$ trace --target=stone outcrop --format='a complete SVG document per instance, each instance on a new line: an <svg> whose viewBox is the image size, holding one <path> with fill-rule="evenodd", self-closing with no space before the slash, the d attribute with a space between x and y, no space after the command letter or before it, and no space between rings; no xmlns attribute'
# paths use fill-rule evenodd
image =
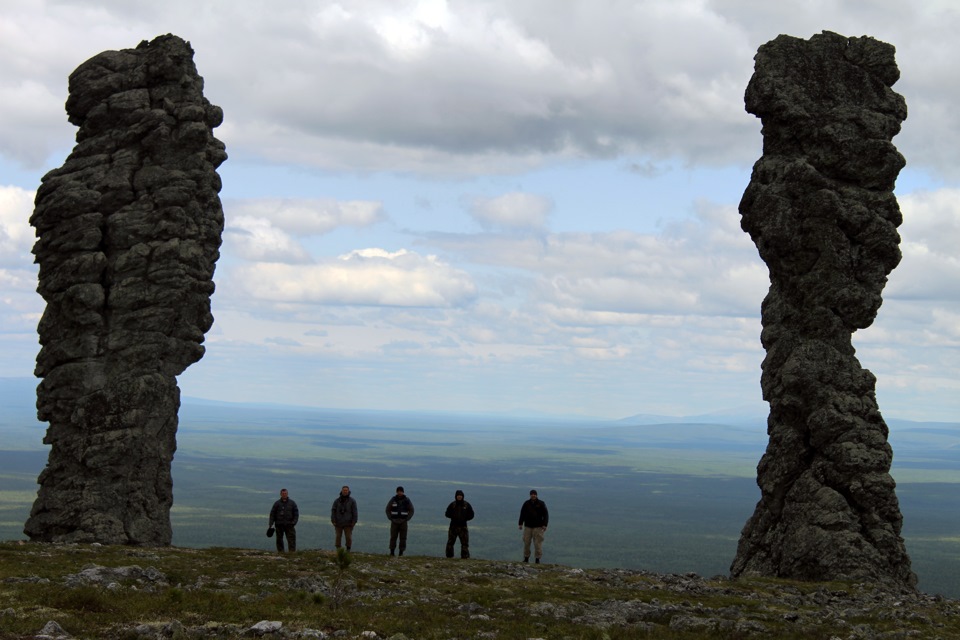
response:
<svg viewBox="0 0 960 640"><path fill-rule="evenodd" d="M745 98L747 111L762 118L764 155L757 161L740 205L741 227L750 234L769 270L771 286L762 306L762 343L766 351L761 378L762 394L771 407L768 422L769 445L757 468L761 498L743 531L731 570L733 576L756 574L806 580L863 579L894 588L914 588L916 580L901 534L902 517L889 469L893 458L886 427L875 398L875 377L860 365L851 342L852 332L868 327L876 317L887 276L900 261L898 226L903 220L892 188L905 161L891 142L907 114L905 100L890 88L900 78L893 46L868 37L850 38L827 32L805 40L782 35L759 48Z"/></svg>
<svg viewBox="0 0 960 640"><path fill-rule="evenodd" d="M40 345L35 374L42 379L37 390L38 418L50 424L44 442L51 446L48 462L38 481L40 488L24 531L32 540L162 545L171 543L169 512L172 502L171 464L175 450L180 398L175 377L203 356L204 333L212 326L210 299L223 226L218 167L226 158L224 147L211 133L222 121L222 110L205 100L189 43L169 34L127 50L103 52L82 64L69 76L68 120L79 127L74 148L63 166L42 177L31 221L39 237L33 249L39 268L39 291L47 305L38 327Z"/></svg>

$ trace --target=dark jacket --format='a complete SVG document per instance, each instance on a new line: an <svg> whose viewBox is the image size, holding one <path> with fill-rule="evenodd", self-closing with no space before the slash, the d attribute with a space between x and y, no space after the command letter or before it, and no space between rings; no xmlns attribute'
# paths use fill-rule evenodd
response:
<svg viewBox="0 0 960 640"><path fill-rule="evenodd" d="M341 495L333 502L331 510L331 520L332 524L342 526L355 526L358 520L358 510L356 500L352 498L349 493L345 496Z"/></svg>
<svg viewBox="0 0 960 640"><path fill-rule="evenodd" d="M299 513L297 505L293 500L288 498L285 503L282 499L278 499L274 504L270 512L269 523L270 526L276 525L281 526L296 525L299 518Z"/></svg>
<svg viewBox="0 0 960 640"><path fill-rule="evenodd" d="M520 514L518 525L520 525L532 528L545 527L548 525L549 516L547 508L544 502L539 499L535 501L530 499L523 503Z"/></svg>
<svg viewBox="0 0 960 640"><path fill-rule="evenodd" d="M460 501L455 500L449 504L444 515L451 520L450 527L466 527L468 521L474 518L474 511L470 503L464 500Z"/></svg>
<svg viewBox="0 0 960 640"><path fill-rule="evenodd" d="M402 496L396 495L387 503L385 510L387 517L391 522L402 523L410 520L414 514L414 507L412 501L406 495Z"/></svg>

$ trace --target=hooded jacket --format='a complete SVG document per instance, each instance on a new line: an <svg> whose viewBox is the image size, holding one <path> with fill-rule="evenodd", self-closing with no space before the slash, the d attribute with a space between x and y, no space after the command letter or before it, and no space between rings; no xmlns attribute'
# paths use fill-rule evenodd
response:
<svg viewBox="0 0 960 640"><path fill-rule="evenodd" d="M445 517L450 518L450 527L466 527L468 521L473 519L475 514L473 509L469 502L456 499L448 505L445 513ZM463 491L457 491L456 495L463 496Z"/></svg>

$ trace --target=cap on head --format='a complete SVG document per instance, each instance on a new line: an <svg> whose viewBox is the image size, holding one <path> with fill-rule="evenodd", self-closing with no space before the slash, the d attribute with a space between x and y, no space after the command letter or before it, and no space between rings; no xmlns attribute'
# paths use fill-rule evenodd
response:
<svg viewBox="0 0 960 640"><path fill-rule="evenodd" d="M457 490L455 493L455 497L464 497L464 492L461 490Z"/></svg>
<svg viewBox="0 0 960 640"><path fill-rule="evenodd" d="M404 488L402 486L398 486L396 489L397 494L398 493L402 493L404 492Z"/></svg>
<svg viewBox="0 0 960 640"><path fill-rule="evenodd" d="M530 490L529 495L533 496L537 496L538 494L536 490Z"/></svg>

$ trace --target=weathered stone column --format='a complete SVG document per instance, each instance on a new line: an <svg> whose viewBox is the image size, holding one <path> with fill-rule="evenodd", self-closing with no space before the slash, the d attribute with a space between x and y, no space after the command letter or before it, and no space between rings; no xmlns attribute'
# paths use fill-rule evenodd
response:
<svg viewBox="0 0 960 640"><path fill-rule="evenodd" d="M763 155L757 162L739 207L744 231L749 232L769 270L771 286L762 306L762 343L767 352L762 366L761 387L771 409L768 421L769 445L757 468L761 498L743 530L731 575L756 574L806 580L863 579L895 588L914 588L916 582L901 534L902 517L889 471L893 453L887 441L888 429L876 404L874 376L860 365L851 342L852 332L868 327L876 317L888 275L900 260L898 227L903 220L892 188L905 161L891 142L907 114L905 100L890 88L899 79L894 47L869 37L849 38L826 32L805 40L782 35L759 48L745 98L747 111L761 118L763 125Z"/></svg>
<svg viewBox="0 0 960 640"><path fill-rule="evenodd" d="M43 177L31 221L39 238L32 250L40 267L38 290L48 304L38 327L41 348L35 374L43 379L37 390L38 418L50 424L44 442L51 446L47 465L39 477L40 489L24 531L32 540L164 545L172 541L169 514L172 503L171 464L176 446L179 394L175 376L202 357L204 334L212 325L210 301L224 218L218 194L221 184L216 169L226 158L224 147L211 133L222 121L222 110L206 101L189 43L167 34L128 50L103 52L79 66L69 77L68 120L79 127L77 143L64 165Z"/></svg>

